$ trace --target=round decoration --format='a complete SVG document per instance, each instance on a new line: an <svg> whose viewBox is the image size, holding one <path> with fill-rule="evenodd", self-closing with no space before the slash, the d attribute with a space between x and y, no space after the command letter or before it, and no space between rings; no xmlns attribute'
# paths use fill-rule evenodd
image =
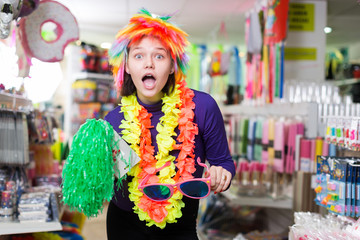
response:
<svg viewBox="0 0 360 240"><path fill-rule="evenodd" d="M71 42L79 39L79 30L76 19L66 7L58 2L50 0L44 0L39 3L38 8L30 15L21 19L19 23L21 41L26 53L30 57L34 57L45 62L55 62L63 60L65 47Z"/></svg>

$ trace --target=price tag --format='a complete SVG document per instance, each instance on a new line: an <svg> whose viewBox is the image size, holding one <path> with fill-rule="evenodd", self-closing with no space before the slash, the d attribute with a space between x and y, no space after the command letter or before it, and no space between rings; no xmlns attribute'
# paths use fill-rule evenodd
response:
<svg viewBox="0 0 360 240"><path fill-rule="evenodd" d="M116 153L115 158L116 163L114 166L115 173L119 173L120 178L124 176L133 167L140 161L140 158L130 146L120 137L118 133L114 131L114 141L115 141L117 145L117 149L121 149L119 150L121 151Z"/></svg>

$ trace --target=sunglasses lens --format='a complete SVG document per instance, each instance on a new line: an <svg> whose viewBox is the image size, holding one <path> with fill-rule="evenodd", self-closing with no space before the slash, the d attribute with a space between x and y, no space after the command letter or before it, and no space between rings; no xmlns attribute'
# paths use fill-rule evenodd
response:
<svg viewBox="0 0 360 240"><path fill-rule="evenodd" d="M159 201L167 199L170 195L171 194L170 190L167 186L159 185L150 185L152 186L148 186L143 189L144 193L151 199L157 201Z"/></svg>
<svg viewBox="0 0 360 240"><path fill-rule="evenodd" d="M199 198L203 197L207 195L209 191L209 187L208 186L205 182L201 181L188 181L190 182L185 182L180 185L180 187L183 193L187 195L192 197Z"/></svg>

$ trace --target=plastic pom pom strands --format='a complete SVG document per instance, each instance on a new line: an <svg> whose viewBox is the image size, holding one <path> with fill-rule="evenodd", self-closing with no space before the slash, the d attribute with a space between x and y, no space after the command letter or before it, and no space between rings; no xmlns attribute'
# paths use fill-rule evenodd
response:
<svg viewBox="0 0 360 240"><path fill-rule="evenodd" d="M88 217L98 216L99 211L103 210L103 202L111 200L114 194L114 180L115 176L113 151L116 154L120 154L117 143L114 139L115 134L117 134L109 123L103 120L89 119L82 125L74 136L71 149L62 174L63 180L62 186L63 202L69 206L71 210L76 210L83 213ZM125 175L117 181L120 181L127 175Z"/></svg>

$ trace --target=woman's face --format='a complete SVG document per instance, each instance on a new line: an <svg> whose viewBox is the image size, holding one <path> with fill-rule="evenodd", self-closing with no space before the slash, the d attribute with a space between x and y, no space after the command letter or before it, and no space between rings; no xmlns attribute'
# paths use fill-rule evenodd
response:
<svg viewBox="0 0 360 240"><path fill-rule="evenodd" d="M137 94L141 101L146 104L153 104L160 101L164 94L162 91L161 91L167 82L169 75L174 72L174 68L170 54L168 50L157 38L149 37L144 37L131 45L128 58L126 65L126 72L131 75L132 80L136 88Z"/></svg>

